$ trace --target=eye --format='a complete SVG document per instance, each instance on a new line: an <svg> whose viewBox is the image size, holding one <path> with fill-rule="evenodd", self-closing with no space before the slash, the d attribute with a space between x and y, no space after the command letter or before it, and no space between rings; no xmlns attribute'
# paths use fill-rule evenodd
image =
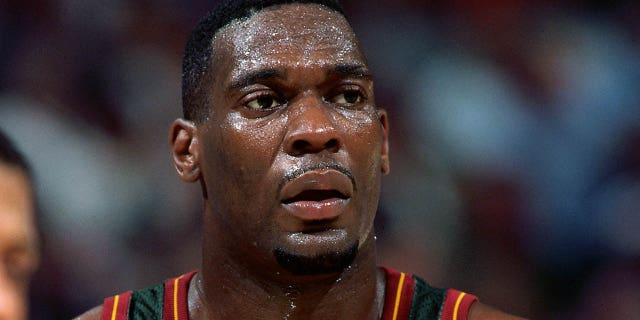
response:
<svg viewBox="0 0 640 320"><path fill-rule="evenodd" d="M346 90L338 94L331 98L330 102L338 105L344 107L351 107L355 105L360 103L364 99L363 95L360 90L350 89L351 90Z"/></svg>
<svg viewBox="0 0 640 320"><path fill-rule="evenodd" d="M261 95L256 97L249 101L244 105L251 110L268 110L276 108L280 105L279 101L274 97L270 95Z"/></svg>

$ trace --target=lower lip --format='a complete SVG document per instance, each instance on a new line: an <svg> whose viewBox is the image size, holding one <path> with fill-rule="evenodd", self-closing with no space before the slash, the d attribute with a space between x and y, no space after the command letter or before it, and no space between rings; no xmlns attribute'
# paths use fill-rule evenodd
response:
<svg viewBox="0 0 640 320"><path fill-rule="evenodd" d="M290 214L302 220L306 220L310 221L317 220L324 220L336 218L342 213L342 209L346 206L348 199L334 198L318 201L298 201L286 204L284 206Z"/></svg>

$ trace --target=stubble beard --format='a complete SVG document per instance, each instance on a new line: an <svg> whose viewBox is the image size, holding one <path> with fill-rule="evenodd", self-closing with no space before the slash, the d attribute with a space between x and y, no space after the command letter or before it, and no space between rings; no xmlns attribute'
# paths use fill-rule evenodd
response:
<svg viewBox="0 0 640 320"><path fill-rule="evenodd" d="M272 251L279 265L294 275L306 276L311 275L323 275L340 273L351 265L355 259L358 251L359 241L354 241L356 242L342 250L322 253L311 256L293 253L283 248L277 248Z"/></svg>

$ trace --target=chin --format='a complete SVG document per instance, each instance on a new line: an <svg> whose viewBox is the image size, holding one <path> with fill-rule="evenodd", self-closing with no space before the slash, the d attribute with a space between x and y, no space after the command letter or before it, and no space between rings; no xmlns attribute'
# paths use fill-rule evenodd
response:
<svg viewBox="0 0 640 320"><path fill-rule="evenodd" d="M294 275L324 275L340 273L352 264L358 252L359 242L355 242L342 248L337 250L314 253L301 253L281 247L273 250L273 255L280 266Z"/></svg>

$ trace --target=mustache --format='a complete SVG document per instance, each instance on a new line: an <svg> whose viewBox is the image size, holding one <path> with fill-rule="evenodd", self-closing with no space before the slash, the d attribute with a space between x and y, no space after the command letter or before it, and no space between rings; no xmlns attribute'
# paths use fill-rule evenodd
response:
<svg viewBox="0 0 640 320"><path fill-rule="evenodd" d="M353 175L349 169L337 163L332 163L330 164L318 164L307 166L293 170L287 172L283 178L280 182L278 187L279 191L286 183L299 177L306 173L311 171L322 170L327 170L332 169L340 172L345 175L350 179L355 192L356 189L356 184L355 179Z"/></svg>

